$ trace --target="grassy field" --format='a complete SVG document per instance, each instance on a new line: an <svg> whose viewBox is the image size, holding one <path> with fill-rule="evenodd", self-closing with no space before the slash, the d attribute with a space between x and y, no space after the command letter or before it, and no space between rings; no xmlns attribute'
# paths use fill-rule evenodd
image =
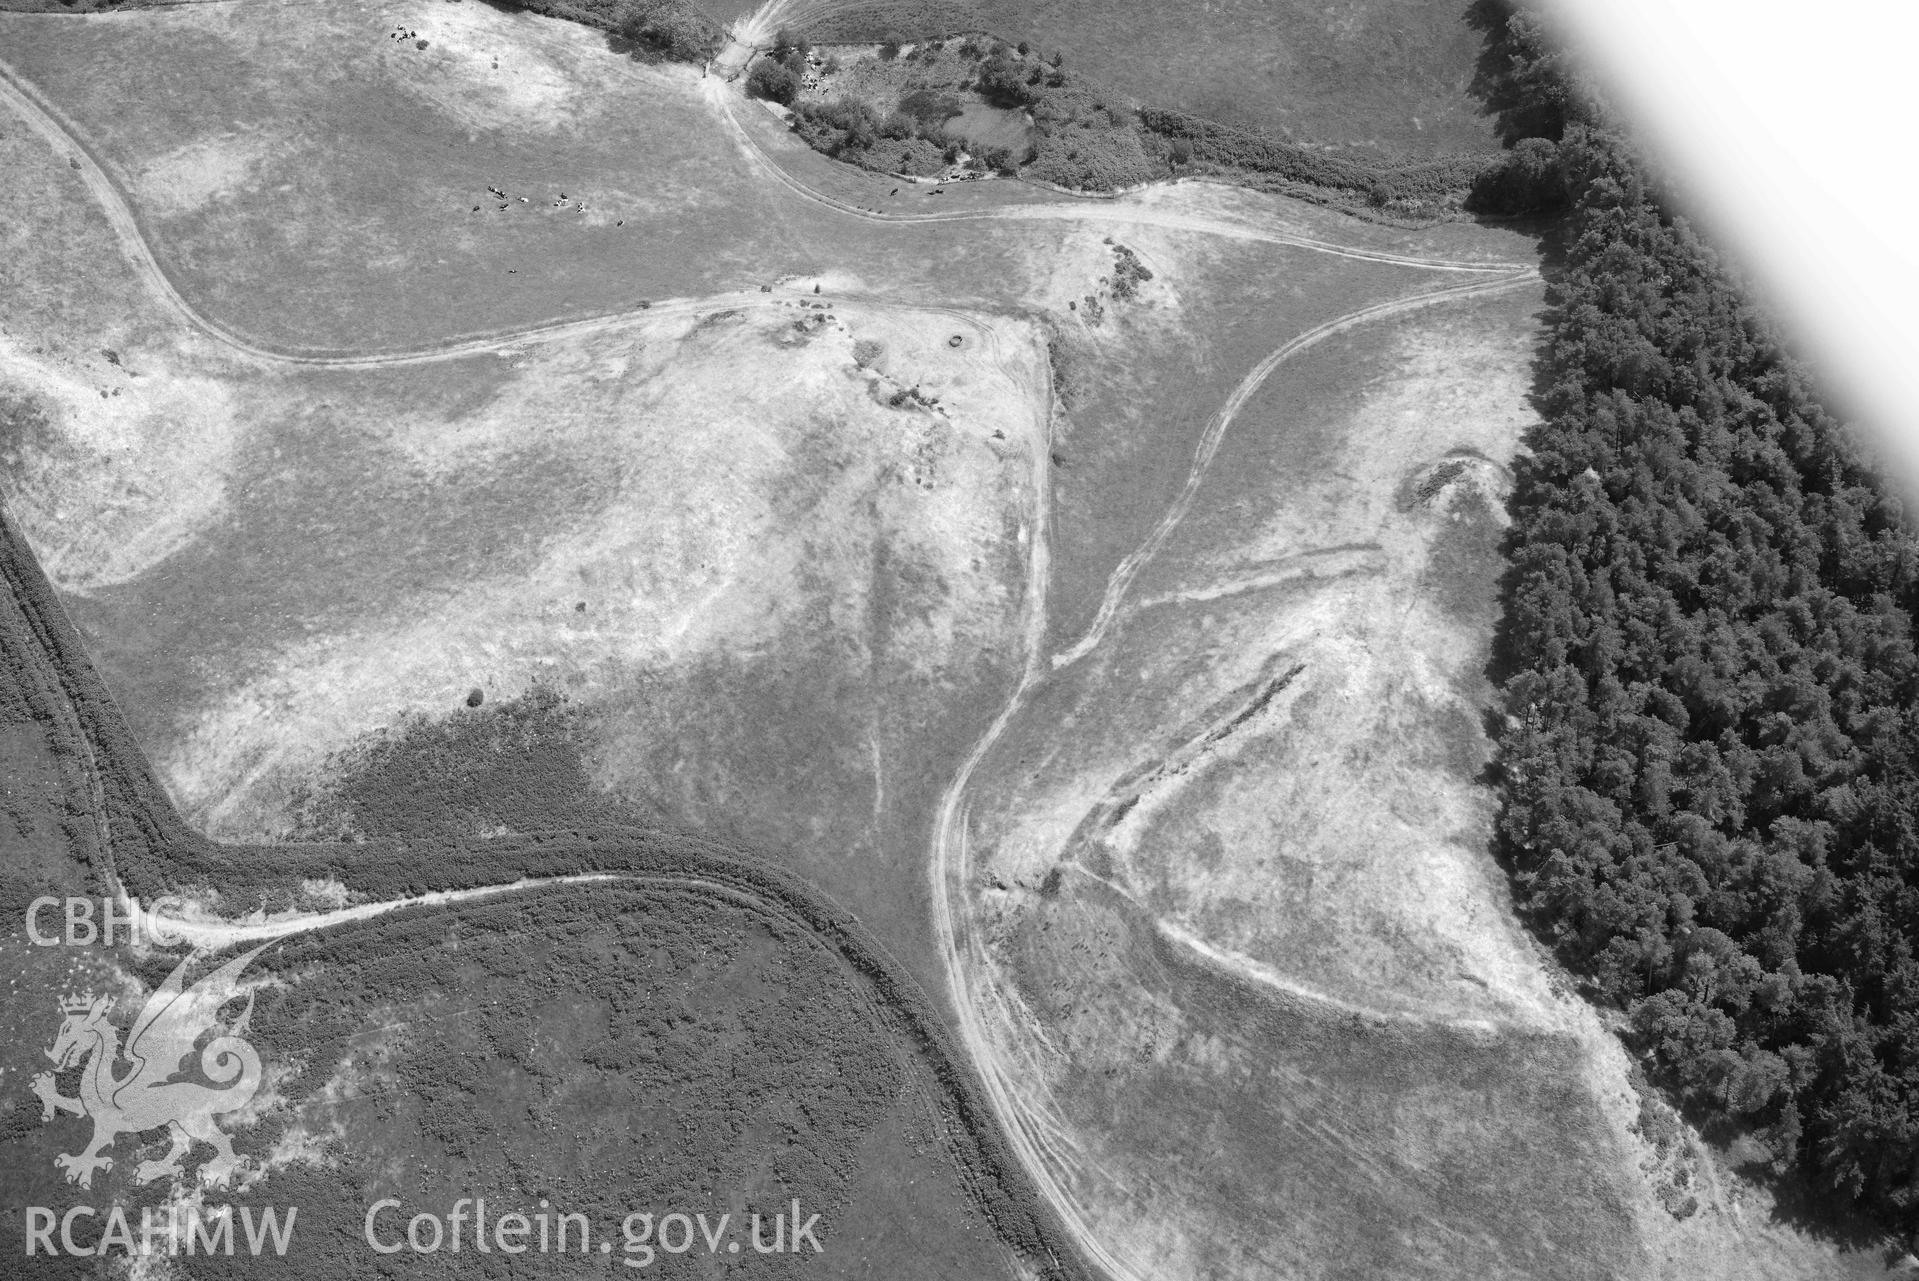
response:
<svg viewBox="0 0 1919 1281"><path fill-rule="evenodd" d="M973 147L997 146L1012 149L1023 148L1031 139L1031 127L1020 113L981 104L968 104L959 115L949 120L945 126L951 134Z"/></svg>
<svg viewBox="0 0 1919 1281"><path fill-rule="evenodd" d="M1497 503L1501 470L1526 422L1525 372L1537 292L1518 292L1511 300L1412 312L1338 335L1280 367L1232 423L1182 525L1135 581L1128 604L1101 645L1042 692L1037 725L1068 718L1085 729L1052 749L1050 791L1084 795L1103 769L1121 766L1102 788L1111 817L1086 823L1056 856L1119 880L1165 920L1322 991L1378 1008L1485 1016L1489 992L1528 1007L1544 993L1508 990L1527 962L1487 927L1498 915L1481 854L1488 817L1476 780L1486 752L1477 723L1487 695L1480 673L1491 617L1442 603L1428 547L1460 528L1465 496L1484 486ZM1011 853L1025 847L1009 835L1002 874L1032 883L1047 870ZM1422 500L1400 501L1452 457L1472 461ZM1473 526L1483 545L1496 548L1498 523ZM1123 700L1107 694L1124 672L1137 672ZM1058 802L1040 794L1021 808L1051 813Z"/></svg>
<svg viewBox="0 0 1919 1281"><path fill-rule="evenodd" d="M121 363L88 344L118 296L141 296L137 281L112 271L84 187L31 137L5 139L27 180L2 196L37 251L11 260L12 287L46 310L20 314L34 340L13 368L22 423L47 418L9 478L9 494L124 701L140 737L187 811L220 836L280 838L295 830L288 799L300 788L340 782L370 746L416 719L456 713L475 687L496 707L544 684L591 711L581 748L593 783L637 812L775 850L921 957L924 874L892 849L920 847L930 799L1019 657L1011 644L1024 603L1018 545L1031 505L1044 325L1009 327L992 316L1007 309L1035 311L1065 335L1077 361L1076 405L1054 424L1058 619L1083 619L1109 567L1150 524L1189 456L1195 399L1146 372L1163 364L1201 368L1208 387L1228 387L1265 343L1418 275L1280 247L1203 250L1168 232L1131 237L1164 274L1096 324L1077 310L1115 263L1105 232L1048 221L879 226L761 191L785 213L755 226L755 252L802 254L814 271L770 300L757 289L558 342L385 368L262 372L157 316L145 331L98 330ZM307 270L293 260L221 259L224 284L201 300L227 325L285 311ZM804 179L859 204L918 213L931 198L893 192L809 152L749 109L744 122ZM368 277L343 314L405 320L424 338L474 323L422 290L418 307L402 316L381 310L391 281ZM1037 198L1028 187L982 184L954 188L936 206L979 213ZM1184 188L1180 198L1221 217L1268 216L1273 202ZM845 294L937 302L976 312L972 320L852 305ZM269 75L299 81L304 37L254 48ZM918 385L941 400L938 414L902 414L870 390ZM516 276L495 276L476 309L496 321L522 305ZM628 63L590 45L574 50L590 78L628 74ZM1003 329L994 354L981 342L946 345L954 330ZM206 221L182 223L180 257L202 253ZM52 306L68 283L88 311L63 318ZM838 296L832 324L791 303ZM107 37L41 28L49 48ZM377 96L385 71L337 72ZM349 152L324 163L338 182L364 162ZM1303 234L1333 225L1308 209L1288 215ZM877 342L885 354L856 374L854 347ZM214 304L221 290L251 295L238 315ZM532 20L493 15L501 40ZM426 129L439 115L414 101L410 118ZM368 657L399 652L423 659L395 664Z"/></svg>
<svg viewBox="0 0 1919 1281"><path fill-rule="evenodd" d="M280 838L294 831L288 798L303 781L351 772L359 748L420 719L460 713L471 689L497 707L541 688L592 709L588 767L595 782L657 815L782 852L904 942L923 890L914 868L881 859L905 803L975 717L950 699L1008 681L1020 593L1017 526L1030 501L1031 445L1006 436L1024 412L1018 378L974 358L986 339L972 323L840 308L838 322L802 322L798 306L655 328L507 362L485 357L397 375L310 376L241 406L261 410L235 456L216 524L128 582L91 584L71 605L174 791L196 820L227 839ZM885 404L897 389L917 385L952 415ZM880 369L860 370L851 356L856 341L881 345ZM958 328L978 341L955 352L945 341ZM51 505L38 507L34 527L50 532Z"/></svg>
<svg viewBox="0 0 1919 1281"><path fill-rule="evenodd" d="M293 347L420 346L439 338L629 308L637 301L747 287L810 265L802 250L767 243L769 209L696 93L700 69L609 55L601 34L567 22L503 13L481 4L413 3L379 11L326 5L293 21L271 5L167 9L115 21L5 16L6 59L61 105L133 204L180 289L253 339ZM388 38L396 24L419 31L428 48ZM301 297L297 308L280 304L290 288Z"/></svg>
<svg viewBox="0 0 1919 1281"><path fill-rule="evenodd" d="M1100 1208L1102 1237L1167 1276L1606 1278L1646 1275L1647 1259L1633 1229L1631 1176L1601 1113L1579 1082L1580 1046L1565 1037L1363 1017L1242 985L1159 938L1151 917L1096 882L1073 877L1022 931L1016 967L1035 1009L1073 1064L1051 1083L1053 1096L1097 1143L1074 1163L1088 1203Z"/></svg>
<svg viewBox="0 0 1919 1281"><path fill-rule="evenodd" d="M1115 300L1100 279L1115 270L1116 250L1090 230L1074 242L1049 283L1057 324L1052 348L1056 381L1065 384L1056 430L1055 502L1058 512L1048 636L1056 649L1069 645L1089 625L1113 565L1141 541L1184 484L1197 438L1218 405L1258 361L1283 342L1342 313L1426 286L1432 281L1406 268L1304 254L1290 248L1235 246L1225 253L1178 231L1141 228L1112 238L1137 254L1156 273L1133 300ZM1161 370L1181 369L1179 379L1164 378Z"/></svg>
<svg viewBox="0 0 1919 1281"><path fill-rule="evenodd" d="M1148 3L1099 4L1081 0L1044 0L1034 3L980 0L986 26L996 34L1062 52L1069 61L1142 104L1177 108L1226 123L1262 128L1304 142L1371 147L1398 157L1493 148L1491 133L1466 94L1479 44L1454 7L1411 0L1348 0L1329 6L1293 2L1279 6L1247 0L1208 5L1200 15L1180 7Z"/></svg>
<svg viewBox="0 0 1919 1281"><path fill-rule="evenodd" d="M1035 330L982 315L815 302L808 283L670 314L662 307L602 334L391 368L265 371L137 304L115 319L114 298L144 299L69 168L32 138L10 133L12 234L37 246L0 266L18 299L4 381L11 441L5 493L90 637L145 746L195 820L234 840L288 835L293 791L350 773L368 741L459 710L474 687L497 708L539 685L595 709L588 773L645 814L740 837L802 865L912 955L924 898L924 874L880 851L904 839L978 714L964 694L1010 680L1010 629L1021 606L1018 516L1030 508L1040 347ZM1004 279L1015 243L956 257L982 283ZM915 261L914 239L903 234L878 257ZM915 386L938 405L887 403ZM917 243L957 235L935 225Z"/></svg>

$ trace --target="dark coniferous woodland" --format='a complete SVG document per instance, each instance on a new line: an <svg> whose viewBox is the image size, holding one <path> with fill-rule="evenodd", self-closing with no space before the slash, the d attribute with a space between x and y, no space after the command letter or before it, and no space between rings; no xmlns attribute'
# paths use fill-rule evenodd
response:
<svg viewBox="0 0 1919 1281"><path fill-rule="evenodd" d="M1543 423L1517 471L1499 669L1507 715L1498 750L1505 794L1500 835L1525 911L1561 957L1628 1014L1633 1035L1661 1078L1711 1131L1758 1138L1774 1167L1892 1227L1911 1227L1919 1206L1919 674L1912 622L1919 605L1919 543L1909 506L1834 418L1731 274L1655 190L1645 165L1585 89L1571 82L1529 18L1484 2L1474 12L1489 41L1480 81L1512 147L1509 172L1491 171L1475 195L1482 210L1559 213L1565 256L1544 363Z"/></svg>

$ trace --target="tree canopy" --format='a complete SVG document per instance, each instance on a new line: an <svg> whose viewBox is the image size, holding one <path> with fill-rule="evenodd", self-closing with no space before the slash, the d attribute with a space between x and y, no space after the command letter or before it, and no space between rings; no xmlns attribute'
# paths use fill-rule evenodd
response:
<svg viewBox="0 0 1919 1281"><path fill-rule="evenodd" d="M1820 403L1809 378L1724 264L1658 193L1624 134L1571 95L1532 27L1518 17L1489 44L1511 59L1500 109L1530 170L1552 173L1570 206L1562 232L1567 249L1544 366L1544 417L1516 471L1499 664L1506 715L1498 746L1504 792L1499 834L1526 913L1567 962L1628 1013L1637 1044L1698 1116L1761 1141L1776 1173L1796 1172L1889 1224L1919 1208L1919 750L1919 535L1900 496Z"/></svg>

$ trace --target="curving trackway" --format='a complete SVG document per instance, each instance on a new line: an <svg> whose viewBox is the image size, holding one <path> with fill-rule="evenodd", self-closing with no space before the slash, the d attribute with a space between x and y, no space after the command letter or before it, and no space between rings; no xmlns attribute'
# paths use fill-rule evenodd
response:
<svg viewBox="0 0 1919 1281"><path fill-rule="evenodd" d="M1023 1088L1014 1067L1001 1060L989 1034L990 1018L1014 1022L1012 1008L980 939L960 905L973 870L967 841L968 789L980 764L1003 737L1040 682L1097 648L1115 621L1140 570L1159 552L1189 509L1221 441L1248 400L1285 362L1336 334L1411 310L1521 288L1538 277L1531 263L1415 257L1306 237L1286 230L1127 200L1083 199L975 210L890 214L864 209L807 186L769 156L736 117L740 93L717 77L704 77L700 89L751 166L799 199L866 222L1055 221L1150 226L1221 238L1286 245L1314 252L1476 278L1358 309L1288 340L1254 367L1207 422L1181 490L1143 542L1114 568L1087 633L1060 654L1045 657L1051 513L1047 441L1034 441L1036 514L1027 563L1026 659L1020 680L945 788L936 810L930 857L935 935L960 1036L1018 1159L1086 1259L1115 1281L1146 1281L1146 1274L1105 1248L1065 1183L1074 1144L1043 1098ZM56 150L69 156L112 227L127 260L153 295L195 331L242 359L261 364L366 369L430 362L613 331L664 316L694 316L719 305L759 308L786 305L757 291L658 302L649 308L461 338L417 349L318 354L278 350L256 344L206 316L182 295L158 260L130 204L78 131L37 89L0 60L0 97ZM252 921L167 918L172 934L208 950L329 928L409 908L448 906L593 882L672 880L734 895L737 889L692 878L664 878L632 873L591 873L444 892ZM998 333L973 312L852 295L848 300L950 316L980 331L997 350Z"/></svg>
<svg viewBox="0 0 1919 1281"><path fill-rule="evenodd" d="M1035 565L1029 589L1028 661L1019 683L997 717L973 747L941 797L932 836L933 911L941 959L962 1038L1018 1156L1082 1249L1114 1281L1149 1281L1152 1276L1107 1252L1063 1181L1071 1141L1045 1101L1022 1087L1017 1069L999 1059L980 1005L990 1005L1004 1025L1018 1023L993 963L966 913L956 906L974 877L968 839L968 788L978 767L1007 731L1035 689L1055 671L1075 663L1099 645L1119 612L1134 578L1166 542L1190 506L1228 429L1243 406L1283 363L1332 336L1362 324L1433 305L1504 292L1530 284L1531 271L1376 304L1322 324L1282 345L1252 369L1207 425L1181 491L1145 540L1112 571L1094 620L1083 637L1064 652L1044 660L1046 580L1042 562Z"/></svg>

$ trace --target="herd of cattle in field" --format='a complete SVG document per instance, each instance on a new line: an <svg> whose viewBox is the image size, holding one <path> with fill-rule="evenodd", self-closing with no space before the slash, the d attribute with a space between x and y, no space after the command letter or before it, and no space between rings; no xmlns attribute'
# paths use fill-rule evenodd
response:
<svg viewBox="0 0 1919 1281"><path fill-rule="evenodd" d="M511 196L499 186L487 185L486 192L496 204L496 211L504 212L510 210L514 204L531 205L533 199L527 195ZM585 213L589 203L583 198L569 197L563 190L549 203L551 208ZM484 208L483 204L473 204L470 213L479 213ZM615 220L614 226L624 226L624 218Z"/></svg>

